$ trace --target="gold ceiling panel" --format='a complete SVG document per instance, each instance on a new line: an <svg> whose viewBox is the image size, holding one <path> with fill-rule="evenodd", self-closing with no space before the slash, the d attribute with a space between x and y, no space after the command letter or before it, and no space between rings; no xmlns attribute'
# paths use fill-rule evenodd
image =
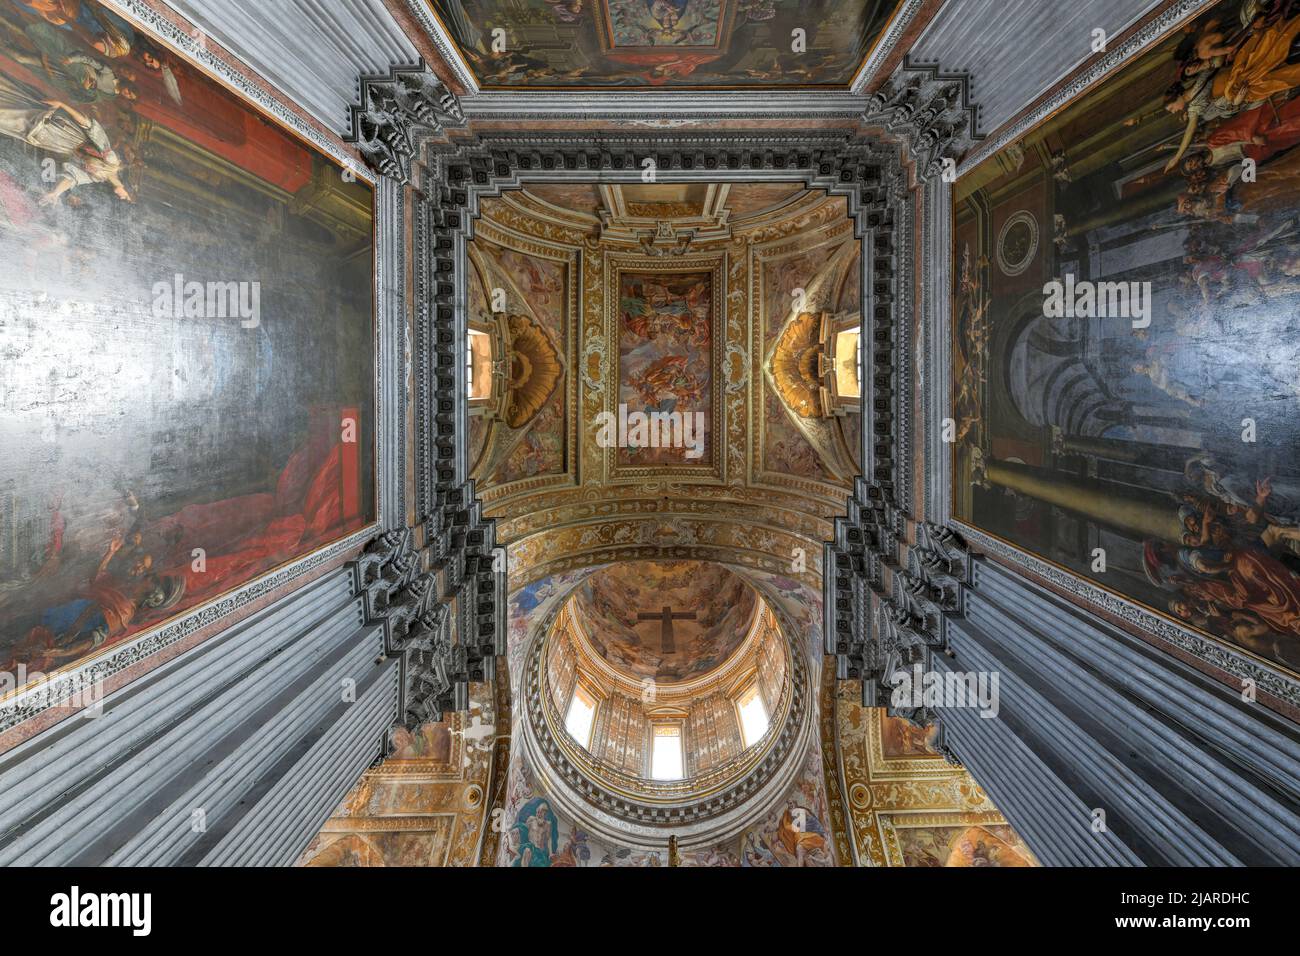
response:
<svg viewBox="0 0 1300 956"><path fill-rule="evenodd" d="M851 277L861 262L844 201L788 182L612 185L563 183L536 184L484 202L470 258L512 259L515 290L538 320L572 333L563 346L568 373L563 421L541 416L514 438L520 448L566 447L563 472L474 471L479 492L509 554L511 587L518 588L555 573L623 559L673 555L717 560L820 584L821 542L829 537L852 475L841 449L796 426L767 377L770 350L790 311L773 305L787 284L811 286L833 261L826 308L861 292ZM618 421L619 409L675 412L689 401L706 412L708 443L698 463L682 454L629 455L625 449L602 447L602 424ZM631 229L661 221L671 230L700 229L683 255L601 237L612 223ZM556 297L528 296L526 275L565 262L569 270L563 315L539 315ZM627 218L650 207L675 216L664 220ZM717 226L716 239L700 226L707 219Z"/></svg>

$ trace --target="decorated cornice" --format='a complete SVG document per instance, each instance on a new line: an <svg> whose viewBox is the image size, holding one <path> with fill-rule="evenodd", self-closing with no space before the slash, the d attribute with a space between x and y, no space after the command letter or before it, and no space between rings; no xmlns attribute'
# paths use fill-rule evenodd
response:
<svg viewBox="0 0 1300 956"><path fill-rule="evenodd" d="M438 277L449 272L447 240L431 239L433 211L427 198L417 193L412 204L412 257L415 324L408 351L412 363L414 499L403 515L388 516L392 526L377 537L352 564L355 590L361 595L366 624L383 626L386 654L402 659L402 684L399 721L409 728L469 708L468 684L494 679L495 658L506 653L505 553L495 547L495 525L484 516L465 462L468 406L462 358L467 333L464 317L451 308L452 292ZM456 95L422 65L415 68L393 68L387 75L362 77L359 82L361 105L353 108L351 140L386 182L407 186L421 146L446 126L464 124ZM465 219L437 218L439 228L459 228Z"/></svg>
<svg viewBox="0 0 1300 956"><path fill-rule="evenodd" d="M749 488L744 495L727 495L725 489L708 489L716 493L690 496L674 490L671 497L656 494L656 489L629 488L631 493L594 500L589 496L570 495L531 499L518 509L519 517L498 520L498 534L502 541L512 545L521 544L532 536L595 523L621 521L660 521L671 518L764 528L804 538L810 545L819 546L832 532L831 522L806 506L807 510L792 509L790 500L781 493ZM823 505L818 511L825 513L829 506Z"/></svg>
<svg viewBox="0 0 1300 956"><path fill-rule="evenodd" d="M706 129L722 120L764 120L783 119L839 125L860 118L866 98L858 93L830 91L728 91L720 95L718 91L681 89L669 91L638 89L631 91L489 91L465 98L466 115L472 120L603 121L648 131L679 132L687 128Z"/></svg>
<svg viewBox="0 0 1300 956"><path fill-rule="evenodd" d="M937 65L918 66L905 56L903 63L885 83L867 99L864 121L881 127L905 140L919 179L924 181L943 174L946 162L953 178L962 156L978 138L978 106L971 101L969 76L963 73L943 73Z"/></svg>
<svg viewBox="0 0 1300 956"><path fill-rule="evenodd" d="M454 563L437 560L443 538L436 538L430 547L418 547L417 539L426 537L423 529L399 528L381 534L352 565L356 590L361 596L366 624L383 626L385 655L401 659L402 675L399 721L412 730L422 723L441 720L451 711L463 711L469 708L469 684L494 680L494 656L504 653L504 645L495 640L495 630L488 633L492 640L484 640L480 625L489 623L498 612L495 601L480 602L476 586L456 597L467 602L459 627L452 626L459 601L451 596L457 589ZM467 565L479 559L471 554L459 560ZM429 562L442 563L442 573L434 572Z"/></svg>
<svg viewBox="0 0 1300 956"><path fill-rule="evenodd" d="M412 68L394 67L386 74L360 77L360 103L351 109L350 133L344 139L356 144L363 157L378 173L404 184L410 181L411 163L423 138L441 133L445 126L463 126L465 118L457 96L422 64Z"/></svg>
<svg viewBox="0 0 1300 956"><path fill-rule="evenodd" d="M624 545L601 548L575 554L566 554L549 561L535 565L511 579L512 588L522 587L555 575L625 561L652 560L694 560L723 564L792 579L814 590L820 585L820 571L811 559L805 571L792 571L789 550L780 556L752 551L739 550L733 545Z"/></svg>
<svg viewBox="0 0 1300 956"><path fill-rule="evenodd" d="M945 651L947 622L963 612L966 588L970 586L973 557L962 538L948 528L928 523L916 524L914 542L907 546L907 519L878 487L860 480L846 518L836 519L835 539L824 547L825 631L826 652L836 657L837 675L844 680L861 681L864 705L888 707L890 715L903 717L921 726L936 722L938 715L927 709L894 708L890 702L891 678L897 671L919 664L928 669L929 653Z"/></svg>

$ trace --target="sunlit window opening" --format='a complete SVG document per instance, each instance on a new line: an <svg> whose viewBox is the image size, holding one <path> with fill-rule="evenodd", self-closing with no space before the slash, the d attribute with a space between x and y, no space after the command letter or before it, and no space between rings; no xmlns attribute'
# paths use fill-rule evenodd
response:
<svg viewBox="0 0 1300 956"><path fill-rule="evenodd" d="M487 333L469 329L466 362L467 373L466 377L468 394L471 400L488 398L491 394L491 339Z"/></svg>
<svg viewBox="0 0 1300 956"><path fill-rule="evenodd" d="M746 747L752 746L764 737L769 727L769 717L756 685L748 690L738 701L743 742Z"/></svg>
<svg viewBox="0 0 1300 956"><path fill-rule="evenodd" d="M861 326L839 332L835 341L835 353L836 388L839 395L846 397L856 397L861 395L860 375L861 363Z"/></svg>
<svg viewBox="0 0 1300 956"><path fill-rule="evenodd" d="M570 702L565 722L566 732L585 748L589 749L596 705L595 700L579 685L575 690Z"/></svg>
<svg viewBox="0 0 1300 956"><path fill-rule="evenodd" d="M681 729L678 725L664 724L657 724L654 728L651 769L651 778L657 780L674 780L683 778L683 762Z"/></svg>

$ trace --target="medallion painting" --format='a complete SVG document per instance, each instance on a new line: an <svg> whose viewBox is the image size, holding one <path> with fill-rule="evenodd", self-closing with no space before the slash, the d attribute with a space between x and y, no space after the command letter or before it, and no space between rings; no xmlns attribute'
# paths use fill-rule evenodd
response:
<svg viewBox="0 0 1300 956"><path fill-rule="evenodd" d="M713 405L713 333L715 313L715 274L710 270L679 272L622 271L618 274L619 390L617 461L619 466L704 465L711 463L712 443L710 423Z"/></svg>
<svg viewBox="0 0 1300 956"><path fill-rule="evenodd" d="M952 427L956 440L954 512L957 517L1192 628L1294 671L1300 669L1300 260L1300 12L1290 2L1221 2L1032 132L961 179L955 187L955 327Z"/></svg>
<svg viewBox="0 0 1300 956"><path fill-rule="evenodd" d="M81 660L365 527L376 519L373 446L372 191L123 19L91 0L31 3L0 0L0 331L3 461L0 465L0 671L31 677Z"/></svg>
<svg viewBox="0 0 1300 956"><path fill-rule="evenodd" d="M486 88L722 87L727 88L813 87L848 88L895 13L895 0L640 0L428 0L479 83Z"/></svg>

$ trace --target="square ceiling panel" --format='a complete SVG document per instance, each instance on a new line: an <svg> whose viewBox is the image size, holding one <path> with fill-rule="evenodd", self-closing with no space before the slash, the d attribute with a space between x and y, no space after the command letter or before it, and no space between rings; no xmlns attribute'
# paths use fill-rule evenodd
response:
<svg viewBox="0 0 1300 956"><path fill-rule="evenodd" d="M483 89L711 88L718 89L827 88L847 90L901 4L895 0L443 0L426 0Z"/></svg>

